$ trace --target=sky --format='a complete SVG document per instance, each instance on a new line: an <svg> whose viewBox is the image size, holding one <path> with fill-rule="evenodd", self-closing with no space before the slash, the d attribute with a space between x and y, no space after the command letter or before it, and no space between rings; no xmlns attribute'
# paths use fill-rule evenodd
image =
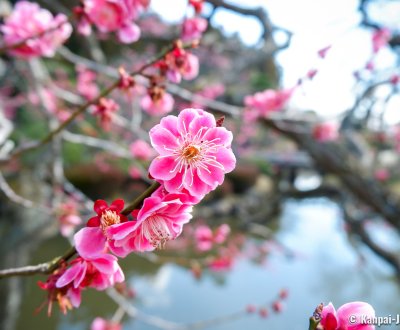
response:
<svg viewBox="0 0 400 330"><path fill-rule="evenodd" d="M361 17L357 9L359 0L304 0L300 1L292 0L226 0L232 3L245 7L254 7L261 6L266 9L273 24L287 29L293 33L291 45L287 50L280 52L277 59L282 69L282 77L281 84L283 88L294 86L300 77L304 76L309 69L318 68L319 72L313 81L303 86L295 95L290 103L290 107L293 111L304 110L314 110L325 119L333 119L351 107L354 102L355 80L353 76L354 71L365 66L371 53L371 32L358 26ZM246 45L255 46L261 34L261 26L254 18L242 16L225 10L218 10L212 21L213 26L219 26L228 34L237 33ZM179 23L185 15L187 0L152 0L152 9L161 15L165 21ZM370 12L374 19L381 20L383 16L392 28L400 28L400 4L392 3L390 8L383 6L377 6ZM385 118L390 122L395 122L399 120L398 111L400 104L400 98L395 98L389 103ZM377 67L385 67L394 64L394 57L389 50L385 49L377 56ZM321 60L317 55L317 51L329 45L333 46L325 59Z"/></svg>

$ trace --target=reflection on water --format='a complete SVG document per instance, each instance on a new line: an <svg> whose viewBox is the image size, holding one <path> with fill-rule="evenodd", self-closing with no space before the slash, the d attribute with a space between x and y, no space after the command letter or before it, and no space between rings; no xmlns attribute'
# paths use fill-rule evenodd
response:
<svg viewBox="0 0 400 330"><path fill-rule="evenodd" d="M289 201L285 203L281 221L276 237L281 243L295 252L296 257L291 260L279 253L272 254L264 265L257 265L245 259L239 261L231 272L224 274L205 274L200 280L196 280L190 271L172 264L167 264L158 268L147 261L137 257L129 257L124 266L130 284L136 289L137 297L133 302L144 312L157 315L169 320L186 323L207 319L241 310L249 303L262 304L273 300L281 288L286 288L290 291L282 314L271 314L266 320L254 315L233 322L209 329L232 330L253 329L280 329L303 330L308 328L308 317L318 303L331 301L338 307L345 302L357 300L367 301L374 306L379 316L394 315L400 312L399 300L400 289L393 279L391 269L365 248L360 248L357 242L349 240L342 226L340 209L334 204L324 199L313 199L305 201ZM25 296L17 329L21 330L32 329L82 330L87 328L95 316L111 317L115 311L115 304L104 294L90 290L85 292L82 307L65 316L59 315L57 309L51 319L47 319L43 311L38 315L33 317L33 312L43 299L43 294L35 285L37 278L26 279ZM124 329L134 329L149 330L155 328L136 321L125 319ZM42 250L54 252L54 240L45 244L37 254L43 256ZM392 326L384 329L396 328Z"/></svg>

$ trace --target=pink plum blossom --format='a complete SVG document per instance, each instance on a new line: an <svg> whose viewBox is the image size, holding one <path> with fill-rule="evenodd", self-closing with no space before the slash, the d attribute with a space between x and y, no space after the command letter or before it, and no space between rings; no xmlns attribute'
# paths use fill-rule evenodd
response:
<svg viewBox="0 0 400 330"><path fill-rule="evenodd" d="M142 140L139 139L132 143L129 147L131 153L133 157L142 160L146 161L152 158L154 154L154 151L151 147L146 141Z"/></svg>
<svg viewBox="0 0 400 330"><path fill-rule="evenodd" d="M186 80L192 80L198 76L199 70L199 62L198 57L183 49L178 46L171 52L166 55L165 59L165 63L168 68L167 73L167 77L171 82L176 83L180 83L182 78Z"/></svg>
<svg viewBox="0 0 400 330"><path fill-rule="evenodd" d="M222 255L224 256L219 256L210 261L208 264L209 269L215 272L221 272L231 270L233 266L234 262L234 260L232 256L228 255Z"/></svg>
<svg viewBox="0 0 400 330"><path fill-rule="evenodd" d="M320 142L325 142L334 141L338 139L339 135L339 129L337 124L335 123L330 122L326 122L324 123L320 123L316 125L313 129L312 136L313 134L314 140L315 139Z"/></svg>
<svg viewBox="0 0 400 330"><path fill-rule="evenodd" d="M213 233L210 227L209 227L205 225L201 225L196 228L195 233L196 246L197 250L202 251L207 251L211 249L213 244Z"/></svg>
<svg viewBox="0 0 400 330"><path fill-rule="evenodd" d="M192 5L194 9L197 14L201 13L201 12L203 8L204 0L189 0L190 5Z"/></svg>
<svg viewBox="0 0 400 330"><path fill-rule="evenodd" d="M53 302L57 302L64 315L70 309L79 307L81 302L81 291L87 287L94 288L98 290L103 290L113 285L124 281L124 275L117 262L117 257L107 254L103 254L90 259L86 259L79 257L70 262L68 266L64 264L47 278L46 282L38 282L39 287L48 292L48 314L50 317Z"/></svg>
<svg viewBox="0 0 400 330"><path fill-rule="evenodd" d="M214 244L222 244L226 239L230 231L230 227L225 224L220 226L213 232L209 226L203 225L198 226L195 230L194 234L196 245L197 250L202 251L207 251L211 250Z"/></svg>
<svg viewBox="0 0 400 330"><path fill-rule="evenodd" d="M324 306L322 311L320 324L321 324L324 330L374 330L376 326L367 324L363 324L363 319L369 319L375 317L375 312L372 306L367 303L363 302L351 302L343 305L336 311L331 302L326 306ZM354 316L354 320L350 319Z"/></svg>
<svg viewBox="0 0 400 330"><path fill-rule="evenodd" d="M163 92L159 97L153 97L149 95L145 95L142 99L141 102L141 106L148 114L156 116L160 116L170 112L173 110L174 102L174 100L172 96L168 93Z"/></svg>
<svg viewBox="0 0 400 330"><path fill-rule="evenodd" d="M100 317L98 317L94 319L91 325L90 330L122 330L122 326L120 323L106 320Z"/></svg>
<svg viewBox="0 0 400 330"><path fill-rule="evenodd" d="M228 224L223 224L218 227L217 228L214 233L214 242L220 244L224 243L228 236L231 230Z"/></svg>
<svg viewBox="0 0 400 330"><path fill-rule="evenodd" d="M80 306L81 298L81 288L75 288L71 285L61 289L56 286L56 283L61 276L66 272L66 265L62 265L62 266L50 275L45 282L38 281L38 286L42 289L47 291L47 302L48 306L47 313L49 317L51 316L52 308L54 302L58 303L61 311L65 314L74 307L76 308Z"/></svg>
<svg viewBox="0 0 400 330"><path fill-rule="evenodd" d="M15 56L27 59L42 56L50 57L54 56L56 49L64 43L70 36L72 31L72 27L68 22L67 17L63 14L59 14L54 17L47 9L40 8L38 4L25 1L20 1L15 6L10 16L6 18L4 23L0 28L4 36L4 42L7 47L10 47L9 53ZM22 42L21 46L13 47Z"/></svg>
<svg viewBox="0 0 400 330"><path fill-rule="evenodd" d="M61 205L56 213L60 216L58 218L60 225L60 231L62 235L66 237L71 235L74 231L76 227L82 223L82 220L79 215L77 210L77 206L74 202L70 201L62 204Z"/></svg>
<svg viewBox="0 0 400 330"><path fill-rule="evenodd" d="M230 172L235 168L236 160L231 148L232 133L223 127L216 127L216 122L214 116L200 109L183 109L178 116L168 116L163 118L160 123L150 130L151 143L159 155L152 162L149 169L150 175L164 184L165 189L170 192L180 192L184 189L193 196L200 198L223 183L225 174Z"/></svg>
<svg viewBox="0 0 400 330"><path fill-rule="evenodd" d="M282 90L278 90L266 89L268 90L251 95L245 97L244 101L246 108L250 109L258 117L266 117L272 112L280 111L284 107L291 97L293 93L294 89Z"/></svg>
<svg viewBox="0 0 400 330"><path fill-rule="evenodd" d="M131 166L128 171L129 174L131 178L136 179L140 179L142 176L142 174L139 168L135 166Z"/></svg>
<svg viewBox="0 0 400 330"><path fill-rule="evenodd" d="M387 169L383 168L378 168L380 169L376 169L374 173L374 178L379 181L383 182L388 180L390 177L390 173Z"/></svg>
<svg viewBox="0 0 400 330"><path fill-rule="evenodd" d="M104 33L115 32L119 40L123 43L131 43L137 41L140 37L141 32L139 27L132 21L137 18L140 11L148 6L149 1L127 0L83 0L83 8L76 10L80 22L79 25L79 31L86 35L91 33L90 24L95 25L99 31Z"/></svg>
<svg viewBox="0 0 400 330"><path fill-rule="evenodd" d="M97 215L88 220L87 226L79 231L74 236L75 246L80 256L84 258L91 259L96 256L105 252L108 247L114 254L115 254L124 258L127 254L125 250L115 246L115 241L111 236L109 232L110 228L117 226L128 221L127 217L121 213L124 206L124 201L118 198L109 205L104 200L97 200L94 205L94 210L97 214ZM113 232L115 236L117 236L118 230Z"/></svg>
<svg viewBox="0 0 400 330"><path fill-rule="evenodd" d="M382 28L382 29L375 30L372 36L372 44L373 52L376 53L385 46L386 46L389 41L391 37L391 32L390 30L386 28Z"/></svg>
<svg viewBox="0 0 400 330"><path fill-rule="evenodd" d="M188 41L196 39L200 39L207 28L208 24L207 20L201 17L192 17L194 18L189 18L184 21L182 28L182 40L184 41Z"/></svg>
<svg viewBox="0 0 400 330"><path fill-rule="evenodd" d="M322 58L325 58L327 54L331 48L332 46L329 45L329 46L323 48L318 51L318 56Z"/></svg>
<svg viewBox="0 0 400 330"><path fill-rule="evenodd" d="M94 99L99 93L99 89L96 83L95 84L97 75L96 73L82 66L78 66L77 69L77 89L78 93L88 100Z"/></svg>
<svg viewBox="0 0 400 330"><path fill-rule="evenodd" d="M97 290L104 290L109 287L114 286L115 283L120 283L124 281L124 275L120 267L117 262L117 257L109 254L102 254L90 259L86 259L79 257L72 261L69 268L56 280L56 288L70 287L71 285L73 289L83 289L87 287L95 288Z"/></svg>
<svg viewBox="0 0 400 330"><path fill-rule="evenodd" d="M181 234L183 225L191 219L192 204L188 195L180 193L168 193L161 187L150 196L144 200L143 205L139 211L134 211L134 216L136 216L136 221L131 221L109 229L110 235L116 240L116 244L119 248L124 249L129 252L134 251L150 251L159 248L163 248L166 242L174 239Z"/></svg>
<svg viewBox="0 0 400 330"><path fill-rule="evenodd" d="M108 130L114 113L119 110L119 106L113 99L105 98L101 98L98 103L98 104L94 106L94 109L93 114L99 117L100 125L106 130Z"/></svg>

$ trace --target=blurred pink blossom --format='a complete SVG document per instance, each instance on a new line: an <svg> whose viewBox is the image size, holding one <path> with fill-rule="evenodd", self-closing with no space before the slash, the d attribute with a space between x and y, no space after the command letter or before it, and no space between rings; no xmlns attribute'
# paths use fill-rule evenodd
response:
<svg viewBox="0 0 400 330"><path fill-rule="evenodd" d="M141 100L141 106L148 114L156 116L160 116L170 112L173 110L174 102L174 100L172 96L168 93L163 92L159 97L153 97L153 98L149 95L148 94L144 96Z"/></svg>
<svg viewBox="0 0 400 330"><path fill-rule="evenodd" d="M116 32L118 39L123 43L131 43L137 41L140 37L141 32L139 27L133 21L137 19L140 12L148 7L150 1L138 0L83 0L83 8L76 9L75 12L79 19L79 31L87 36L91 32L90 25L91 24L95 25L99 31L105 33Z"/></svg>
<svg viewBox="0 0 400 330"><path fill-rule="evenodd" d="M154 156L155 153L151 146L145 141L140 139L139 139L134 142L130 144L129 148L132 155L135 158L146 161L150 159Z"/></svg>
<svg viewBox="0 0 400 330"><path fill-rule="evenodd" d="M339 136L338 125L335 123L330 122L326 122L324 123L320 123L314 126L312 134L314 138L315 139L320 142L326 142L333 141L337 140Z"/></svg>
<svg viewBox="0 0 400 330"><path fill-rule="evenodd" d="M61 204L58 210L57 209L58 218L60 225L60 231L63 236L67 237L71 235L74 231L76 227L82 223L82 220L78 213L77 207L76 203L72 201L68 201L68 202Z"/></svg>
<svg viewBox="0 0 400 330"><path fill-rule="evenodd" d="M99 117L100 123L102 127L106 130L108 130L109 129L113 114L117 111L119 110L119 106L113 99L105 98L101 98L98 104L94 106L94 109L93 114Z"/></svg>
<svg viewBox="0 0 400 330"><path fill-rule="evenodd" d="M383 182L388 180L390 177L390 172L388 170L384 168L380 168L380 169L375 170L374 174L374 178L379 181Z"/></svg>
<svg viewBox="0 0 400 330"><path fill-rule="evenodd" d="M59 14L54 17L47 9L40 8L38 4L25 1L19 1L15 6L10 16L6 18L4 23L0 28L4 36L4 42L7 47L10 47L9 53L15 56L28 59L29 58L41 56L52 57L55 53L57 48L63 44L70 36L72 31L72 27L68 22L67 17L63 14ZM17 47L13 46L27 40L23 44Z"/></svg>
<svg viewBox="0 0 400 330"><path fill-rule="evenodd" d="M167 72L167 76L170 81L174 83L180 83L182 78L186 80L192 80L198 76L199 70L199 61L198 57L180 48L176 48L175 50L171 52L166 55L165 62L168 68Z"/></svg>
<svg viewBox="0 0 400 330"><path fill-rule="evenodd" d="M328 46L323 48L318 51L318 56L322 58L325 58L327 54L331 48L332 46L330 45Z"/></svg>
<svg viewBox="0 0 400 330"><path fill-rule="evenodd" d="M207 28L208 24L207 20L201 17L192 17L194 18L189 18L184 21L182 28L182 35L181 37L183 41L190 41L196 39L200 39Z"/></svg>
<svg viewBox="0 0 400 330"><path fill-rule="evenodd" d="M90 330L122 330L122 325L119 323L111 321L106 320L100 317L96 317L92 322Z"/></svg>
<svg viewBox="0 0 400 330"><path fill-rule="evenodd" d="M372 37L372 43L373 53L376 53L385 46L386 46L390 39L392 34L390 30L386 28L381 28L383 29L378 29L373 32Z"/></svg>
<svg viewBox="0 0 400 330"><path fill-rule="evenodd" d="M142 174L139 168L135 166L131 166L128 171L129 174L131 178L136 179L140 179L142 176Z"/></svg>
<svg viewBox="0 0 400 330"><path fill-rule="evenodd" d="M78 66L80 67L77 67L77 89L78 93L88 100L91 100L95 98L99 93L99 89L96 83L97 74L94 72L82 66Z"/></svg>
<svg viewBox="0 0 400 330"><path fill-rule="evenodd" d="M294 89L280 90L276 90L268 89L262 92L259 92L253 95L246 96L244 101L246 108L250 109L254 116L259 117L267 117L270 113L282 110L291 97L293 93Z"/></svg>

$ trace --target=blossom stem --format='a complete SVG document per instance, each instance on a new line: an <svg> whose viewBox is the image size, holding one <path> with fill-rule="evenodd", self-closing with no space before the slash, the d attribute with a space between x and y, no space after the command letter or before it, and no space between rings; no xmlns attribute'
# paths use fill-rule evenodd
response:
<svg viewBox="0 0 400 330"><path fill-rule="evenodd" d="M318 326L320 322L320 320L317 320L313 315L311 318L310 316L309 322L309 326L308 330L318 330Z"/></svg>
<svg viewBox="0 0 400 330"><path fill-rule="evenodd" d="M155 182L150 186L139 196L131 203L124 208L125 209L121 211L121 214L128 216L130 213L141 205L145 198L149 197L155 191L160 187L160 183L156 182Z"/></svg>

